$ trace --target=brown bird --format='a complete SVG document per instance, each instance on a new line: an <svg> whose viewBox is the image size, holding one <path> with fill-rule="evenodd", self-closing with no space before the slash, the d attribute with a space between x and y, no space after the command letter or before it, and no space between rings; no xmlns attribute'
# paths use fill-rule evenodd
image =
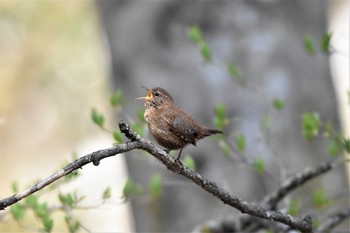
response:
<svg viewBox="0 0 350 233"><path fill-rule="evenodd" d="M174 150L181 149L176 159L179 160L181 155L182 149L188 144L192 144L196 147L196 141L205 137L215 134L222 134L223 132L219 130L206 128L202 126L198 123L182 109L175 105L172 97L167 91L159 87L151 89L141 86L147 90L147 96L138 98L136 99L143 99L145 108L144 117L148 125L150 132L159 144L167 149L167 152Z"/></svg>

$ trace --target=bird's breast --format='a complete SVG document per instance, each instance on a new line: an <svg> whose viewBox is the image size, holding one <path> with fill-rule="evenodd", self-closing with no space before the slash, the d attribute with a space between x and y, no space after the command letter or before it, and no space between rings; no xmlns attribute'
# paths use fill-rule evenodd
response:
<svg viewBox="0 0 350 233"><path fill-rule="evenodd" d="M150 132L152 135L160 145L166 148L171 149L178 149L184 147L187 143L178 136L171 132L170 127L169 121L165 119L164 112L160 109L159 109L147 108L144 113L144 117L148 125Z"/></svg>
<svg viewBox="0 0 350 233"><path fill-rule="evenodd" d="M147 123L152 124L154 122L156 122L157 115L158 115L157 111L151 108L146 108L144 114L144 118Z"/></svg>

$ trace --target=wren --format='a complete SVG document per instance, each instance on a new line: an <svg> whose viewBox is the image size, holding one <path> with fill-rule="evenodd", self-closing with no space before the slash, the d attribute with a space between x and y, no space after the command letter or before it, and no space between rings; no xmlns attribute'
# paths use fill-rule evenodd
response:
<svg viewBox="0 0 350 233"><path fill-rule="evenodd" d="M215 129L210 129L202 126L189 115L175 104L173 99L169 93L164 89L158 87L151 89L141 86L147 90L147 96L138 98L136 99L143 99L145 108L144 117L148 125L150 131L152 135L160 145L166 148L168 151L181 149L176 159L177 161L181 158L182 149L189 144L196 146L196 141L205 137L215 134L222 134L222 131Z"/></svg>

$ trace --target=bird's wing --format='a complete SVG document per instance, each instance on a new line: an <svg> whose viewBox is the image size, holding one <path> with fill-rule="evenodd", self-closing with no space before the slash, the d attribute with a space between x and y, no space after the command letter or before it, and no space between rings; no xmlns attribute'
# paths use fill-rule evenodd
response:
<svg viewBox="0 0 350 233"><path fill-rule="evenodd" d="M162 120L166 121L169 126L169 130L179 137L183 140L194 145L196 145L196 140L197 132L196 128L192 125L192 120L187 114L174 116L175 115L167 115L169 114L162 116Z"/></svg>

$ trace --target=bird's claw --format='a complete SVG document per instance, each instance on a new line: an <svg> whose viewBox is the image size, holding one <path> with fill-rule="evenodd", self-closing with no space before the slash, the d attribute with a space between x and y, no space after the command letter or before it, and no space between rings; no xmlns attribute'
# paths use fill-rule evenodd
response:
<svg viewBox="0 0 350 233"><path fill-rule="evenodd" d="M164 151L168 154L169 154L171 150L169 149L164 149Z"/></svg>

